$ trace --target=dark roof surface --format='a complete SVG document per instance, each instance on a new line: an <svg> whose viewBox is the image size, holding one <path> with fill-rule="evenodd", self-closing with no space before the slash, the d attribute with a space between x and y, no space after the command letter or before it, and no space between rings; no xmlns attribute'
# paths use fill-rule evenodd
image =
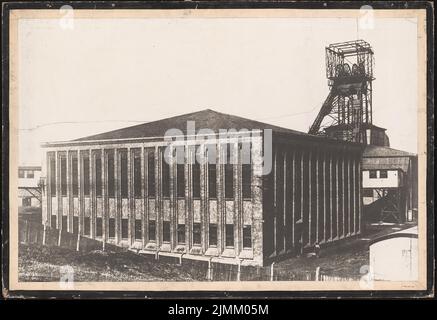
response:
<svg viewBox="0 0 437 320"><path fill-rule="evenodd" d="M180 129L185 135L187 130L187 121L195 121L195 127L196 133L200 129L210 129L218 133L220 129L234 129L238 130L245 129L249 130L256 129L262 130L271 128L273 132L276 132L307 136L308 134L293 130L272 125L232 115L221 113L208 109L200 111L181 115L151 122L102 133L74 140L75 141L105 140L116 139L124 139L150 137L163 137L168 129Z"/></svg>
<svg viewBox="0 0 437 320"><path fill-rule="evenodd" d="M416 156L415 154L404 151L399 150L386 147L370 145L367 145L364 150L363 157L409 157Z"/></svg>

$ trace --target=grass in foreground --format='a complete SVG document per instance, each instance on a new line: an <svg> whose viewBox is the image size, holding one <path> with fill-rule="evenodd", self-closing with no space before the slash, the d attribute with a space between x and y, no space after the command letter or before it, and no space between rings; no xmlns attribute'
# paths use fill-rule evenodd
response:
<svg viewBox="0 0 437 320"><path fill-rule="evenodd" d="M59 281L61 277L61 266L71 266L74 271L74 281L105 281L109 282L124 281L191 281L202 280L204 277L204 271L193 269L188 266L180 266L176 264L161 262L156 262L149 258L130 252L105 252L98 250L85 253L57 247L49 247L32 244L33 245L20 244L19 251L19 281Z"/></svg>

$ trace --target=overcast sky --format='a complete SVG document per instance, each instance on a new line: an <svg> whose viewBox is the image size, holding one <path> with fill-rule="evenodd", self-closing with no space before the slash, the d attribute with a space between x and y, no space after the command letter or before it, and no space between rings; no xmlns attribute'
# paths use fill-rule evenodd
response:
<svg viewBox="0 0 437 320"><path fill-rule="evenodd" d="M375 80L373 86L373 124L386 128L393 148L417 152L417 27L415 19L376 19L374 29L364 30L357 28L357 19L297 18L222 18L212 19L198 18L144 19L74 19L74 29L63 29L57 19L22 19L19 23L19 123L20 164L39 164L41 158L39 146L41 142L71 139L207 108L306 132L316 116L329 91L325 74L325 47L330 43L361 39L371 43L375 53Z"/></svg>

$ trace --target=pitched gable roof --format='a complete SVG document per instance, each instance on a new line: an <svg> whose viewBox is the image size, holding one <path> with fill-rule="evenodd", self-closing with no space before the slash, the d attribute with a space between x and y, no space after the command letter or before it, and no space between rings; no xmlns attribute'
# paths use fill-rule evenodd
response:
<svg viewBox="0 0 437 320"><path fill-rule="evenodd" d="M308 134L293 130L272 125L265 123L244 118L232 115L221 113L208 109L200 111L181 115L151 122L102 133L74 140L75 141L86 141L99 140L122 139L141 138L150 137L163 137L168 129L178 129L187 135L187 121L195 121L195 126L196 132L200 129L210 129L218 133L220 129L234 129L239 130L243 129L252 130L256 129L261 130L270 129L274 132L286 133L290 134L308 136Z"/></svg>
<svg viewBox="0 0 437 320"><path fill-rule="evenodd" d="M371 145L367 145L364 150L363 157L370 157L368 158L375 157L412 157L416 156L415 154L400 150L390 148L386 147Z"/></svg>

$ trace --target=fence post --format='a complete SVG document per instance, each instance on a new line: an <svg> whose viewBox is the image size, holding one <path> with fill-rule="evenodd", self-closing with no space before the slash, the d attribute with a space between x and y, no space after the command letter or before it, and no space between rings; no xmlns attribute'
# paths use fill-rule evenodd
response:
<svg viewBox="0 0 437 320"><path fill-rule="evenodd" d="M80 235L78 232L77 236L76 251L80 251Z"/></svg>
<svg viewBox="0 0 437 320"><path fill-rule="evenodd" d="M237 281L240 281L241 275L241 261L242 260L238 259L238 263L237 276Z"/></svg>
<svg viewBox="0 0 437 320"><path fill-rule="evenodd" d="M207 279L208 280L212 281L213 280L213 276L212 271L211 261L213 257L211 257L208 261Z"/></svg>
<svg viewBox="0 0 437 320"><path fill-rule="evenodd" d="M319 265L316 269L315 277L315 281L320 281L319 276L320 278L320 267Z"/></svg>
<svg viewBox="0 0 437 320"><path fill-rule="evenodd" d="M46 245L46 238L47 226L45 223L43 226L43 234L42 245Z"/></svg>
<svg viewBox="0 0 437 320"><path fill-rule="evenodd" d="M273 281L274 279L274 266L275 262L272 262L271 266L270 267L270 281Z"/></svg>
<svg viewBox="0 0 437 320"><path fill-rule="evenodd" d="M59 229L58 234L58 246L62 245L61 244L61 235L62 229Z"/></svg>

